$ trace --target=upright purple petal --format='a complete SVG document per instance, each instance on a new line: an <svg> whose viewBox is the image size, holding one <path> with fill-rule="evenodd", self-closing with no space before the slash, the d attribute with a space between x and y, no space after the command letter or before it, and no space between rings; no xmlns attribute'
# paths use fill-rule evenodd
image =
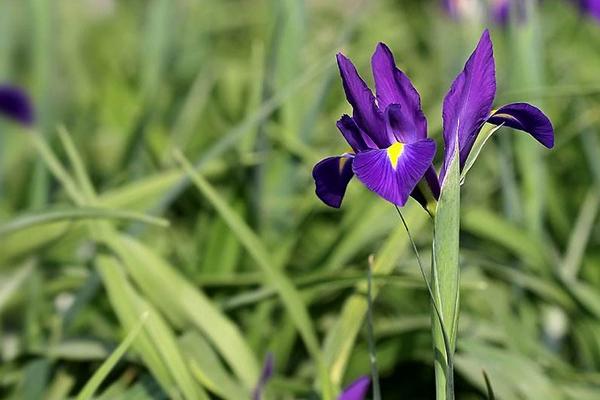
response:
<svg viewBox="0 0 600 400"><path fill-rule="evenodd" d="M340 208L348 184L353 175L353 159L351 155L344 155L327 158L317 163L313 169L313 176L316 187L316 195L326 204L331 207Z"/></svg>
<svg viewBox="0 0 600 400"><path fill-rule="evenodd" d="M485 30L475 50L466 63L463 71L457 76L444 100L443 109L443 132L445 147L444 161L440 174L440 182L443 182L444 177L451 160L453 150L457 139L459 144L460 158L460 166L463 166L478 134L483 124L490 113L495 95L496 90L495 69L492 44L488 30Z"/></svg>
<svg viewBox="0 0 600 400"><path fill-rule="evenodd" d="M252 400L259 400L262 398L262 394L267 383L273 375L274 367L274 358L272 353L268 353L265 360L262 371L257 384L253 392Z"/></svg>
<svg viewBox="0 0 600 400"><path fill-rule="evenodd" d="M526 132L530 134L539 142L547 148L552 148L554 145L554 132L552 124L548 117L539 109L527 103L513 103L501 107L492 114L487 122L497 125L503 124L506 126Z"/></svg>
<svg viewBox="0 0 600 400"><path fill-rule="evenodd" d="M365 400L370 384L370 380L368 376L364 376L359 378L345 388L338 398L338 400Z"/></svg>
<svg viewBox="0 0 600 400"><path fill-rule="evenodd" d="M399 139L405 143L410 143L421 139L425 139L427 135L427 123L426 118L421 108L421 100L418 93L407 76L396 67L395 61L392 53L388 47L383 43L379 43L372 58L372 66L379 108L385 110L392 105L399 105L395 109L395 113L404 128Z"/></svg>
<svg viewBox="0 0 600 400"><path fill-rule="evenodd" d="M403 206L410 195L431 165L436 149L435 142L429 138L409 144L396 143L387 149L370 150L358 153L355 157L353 164L353 171L366 187L383 198L399 206Z"/></svg>
<svg viewBox="0 0 600 400"><path fill-rule="evenodd" d="M355 152L370 149L377 148L377 147L368 135L361 131L353 119L347 115L343 115L337 123L338 128L348 143Z"/></svg>
<svg viewBox="0 0 600 400"><path fill-rule="evenodd" d="M387 138L382 114L377 106L374 95L360 76L351 61L342 54L338 52L337 59L339 69L347 99L353 108L353 117L360 129L369 135L379 148L383 148L387 147L391 144Z"/></svg>
<svg viewBox="0 0 600 400"><path fill-rule="evenodd" d="M22 89L11 86L0 86L0 114L1 114L24 125L31 125L34 119L33 108L27 94Z"/></svg>

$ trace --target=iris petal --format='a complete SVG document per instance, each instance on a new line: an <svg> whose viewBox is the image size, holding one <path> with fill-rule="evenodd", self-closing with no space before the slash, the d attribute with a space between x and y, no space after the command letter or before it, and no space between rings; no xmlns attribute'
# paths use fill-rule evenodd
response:
<svg viewBox="0 0 600 400"><path fill-rule="evenodd" d="M353 117L360 129L368 134L379 148L385 148L391 144L387 138L382 114L377 106L375 99L371 91L363 80L350 60L346 58L343 54L339 53L337 56L338 65L347 99L353 108Z"/></svg>
<svg viewBox="0 0 600 400"><path fill-rule="evenodd" d="M370 384L370 379L365 376L359 378L352 383L346 388L345 388L341 394L338 398L338 400L365 400Z"/></svg>
<svg viewBox="0 0 600 400"><path fill-rule="evenodd" d="M394 154L395 165L392 164L392 154L386 149L369 150L356 154L353 164L353 171L366 187L383 198L399 206L403 206L412 192L431 165L436 149L435 142L429 138L412 143L403 145L400 154Z"/></svg>
<svg viewBox="0 0 600 400"><path fill-rule="evenodd" d="M427 122L424 114L421 108L421 98L408 77L400 70L396 66L393 55L389 48L383 43L379 43L372 58L372 66L379 108L385 111L390 105L395 104L399 106L395 111L397 115L397 119L401 121L402 125L405 129L401 132L403 136L398 138L403 142L407 143L426 138L427 132Z"/></svg>
<svg viewBox="0 0 600 400"><path fill-rule="evenodd" d="M0 86L0 113L11 119L25 125L29 125L33 123L33 109L30 101L26 93L22 90L16 87L6 86Z"/></svg>
<svg viewBox="0 0 600 400"><path fill-rule="evenodd" d="M327 158L317 163L313 169L313 176L316 186L316 195L326 204L331 207L338 208L340 207L348 184L353 175L353 159L351 155L345 155Z"/></svg>
<svg viewBox="0 0 600 400"><path fill-rule="evenodd" d="M377 148L373 141L363 132L360 129L355 122L351 117L347 115L343 115L337 123L338 128L348 143L352 148L356 152L364 150L371 148Z"/></svg>
<svg viewBox="0 0 600 400"><path fill-rule="evenodd" d="M539 109L527 103L513 103L501 107L490 116L487 122L496 125L504 124L506 126L526 132L533 136L539 142L547 148L552 148L554 145L554 132L552 124L548 117Z"/></svg>
<svg viewBox="0 0 600 400"><path fill-rule="evenodd" d="M457 76L444 100L443 111L443 133L446 151L440 175L440 183L444 180L445 172L450 164L453 152L448 149L454 149L457 138L459 140L460 162L461 169L464 164L476 138L491 110L496 90L495 67L492 45L489 32L485 30L476 48L466 63L463 71Z"/></svg>

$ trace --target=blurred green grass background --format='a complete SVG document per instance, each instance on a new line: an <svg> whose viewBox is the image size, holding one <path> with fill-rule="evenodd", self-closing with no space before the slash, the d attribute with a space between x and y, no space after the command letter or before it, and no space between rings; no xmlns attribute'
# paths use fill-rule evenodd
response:
<svg viewBox="0 0 600 400"><path fill-rule="evenodd" d="M0 132L0 397L10 399L74 399L120 343L125 351L94 393L101 399L248 399L267 351L274 354L277 372L266 393L268 399L319 399L319 366L324 367L336 389L369 370L365 327L367 258L374 253L374 326L384 399L433 399L434 387L428 298L406 236L393 208L354 181L340 210L327 209L314 195L311 168L321 157L346 151L334 122L348 110L334 64L336 51L343 50L370 82L369 59L378 40L386 42L421 94L431 133L441 147L441 101L484 26L448 20L437 1L380 0L374 1L227 0L71 1L28 0L0 2L0 78L31 90L38 113L37 129L69 176L59 180L32 145L31 134L3 121ZM485 385L481 371L485 369L500 399L600 399L600 232L597 226L600 179L600 23L582 16L565 1L545 1L525 28L492 27L499 85L498 102L529 101L542 107L555 124L557 145L553 151L532 150L530 138L503 129L484 151L463 189L461 318L457 357L457 399L484 398ZM404 211L424 257L429 258L431 227L426 215L412 200ZM196 167L196 176L185 170L186 158Z"/></svg>

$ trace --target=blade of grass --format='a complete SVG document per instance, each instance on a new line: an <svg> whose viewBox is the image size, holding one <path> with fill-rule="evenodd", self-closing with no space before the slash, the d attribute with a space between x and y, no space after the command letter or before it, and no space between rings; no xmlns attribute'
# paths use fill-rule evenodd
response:
<svg viewBox="0 0 600 400"><path fill-rule="evenodd" d="M144 326L148 316L148 312L144 312L141 316L138 322L119 345L102 364L88 381L76 397L76 400L84 400L91 399L94 394L100 385L127 351L139 334Z"/></svg>
<svg viewBox="0 0 600 400"><path fill-rule="evenodd" d="M270 259L269 253L260 240L245 223L230 207L203 177L195 171L193 167L185 158L181 152L175 151L174 156L192 180L195 185L210 202L224 220L237 235L240 241L279 294L286 308L294 322L309 352L319 371L324 399L331 399L329 377L320 353L318 341L308 312L297 290L282 272L274 266Z"/></svg>
<svg viewBox="0 0 600 400"><path fill-rule="evenodd" d="M63 221L85 220L94 219L112 220L135 221L162 227L169 227L169 221L164 219L143 214L124 210L89 208L79 208L40 212L34 213L27 215L23 215L1 226L0 227L0 237L9 235L19 231L31 228L40 225Z"/></svg>

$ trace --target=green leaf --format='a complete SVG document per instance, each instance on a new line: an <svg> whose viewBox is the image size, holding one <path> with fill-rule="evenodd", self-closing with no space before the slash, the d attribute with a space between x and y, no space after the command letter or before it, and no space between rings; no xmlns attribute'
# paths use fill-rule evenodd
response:
<svg viewBox="0 0 600 400"><path fill-rule="evenodd" d="M254 355L236 325L218 310L208 298L177 272L175 268L151 250L136 240L125 235L103 235L102 239L121 260L132 278L149 299L172 321L178 326L193 324L214 344L231 368L247 387L251 388L257 381L259 373L259 366Z"/></svg>
<svg viewBox="0 0 600 400"><path fill-rule="evenodd" d="M124 327L130 330L137 324L140 315L147 312L148 316L145 327L135 342L136 348L165 391L176 397L181 393L188 400L203 399L208 400L208 396L193 378L177 345L174 333L171 328L154 308L142 297L135 290L129 283L121 270L121 265L114 257L100 256L97 260L97 266L108 292L111 303Z"/></svg>
<svg viewBox="0 0 600 400"><path fill-rule="evenodd" d="M323 353L330 372L331 381L337 386L341 385L347 365L355 345L356 339L362 325L368 309L367 299L362 293L366 293L366 284L363 280L355 285L355 292L345 302L338 318L333 326L329 331L324 342ZM373 273L377 275L390 275L394 270L398 261L406 254L409 242L404 227L399 225L388 237L376 254L373 266ZM423 211L418 206L412 205L407 208L407 219L414 232L419 231L427 220ZM379 287L375 284L372 295L375 300L379 291Z"/></svg>
<svg viewBox="0 0 600 400"><path fill-rule="evenodd" d="M24 230L41 225L64 221L68 222L83 219L102 219L132 221L141 222L163 227L167 227L169 224L168 220L134 212L122 210L93 208L72 208L74 209L54 210L23 215L1 226L0 227L0 237L6 236L22 230Z"/></svg>
<svg viewBox="0 0 600 400"><path fill-rule="evenodd" d="M179 345L187 360L193 375L209 390L221 398L235 400L248 397L248 391L232 378L230 373L225 369L220 359L211 346L202 336L195 332L188 332L180 338Z"/></svg>
<svg viewBox="0 0 600 400"><path fill-rule="evenodd" d="M318 368L322 381L323 389L325 398L329 398L329 377L320 353L319 344L311 319L298 291L292 283L273 263L267 250L261 241L242 219L233 210L205 179L193 169L192 165L188 162L180 152L176 152L175 155L178 161L189 175L192 181L218 212L238 238L247 251L261 269L267 279L278 292L287 311L294 322L310 354Z"/></svg>
<svg viewBox="0 0 600 400"><path fill-rule="evenodd" d="M144 312L141 316L137 324L128 334L115 350L113 352L102 364L88 381L79 393L75 400L86 400L91 398L100 385L123 356L141 331L148 316L148 312Z"/></svg>
<svg viewBox="0 0 600 400"><path fill-rule="evenodd" d="M432 321L432 329L433 335L437 400L453 399L453 382L452 359L456 341L459 307L459 282L460 278L459 259L460 203L460 182L458 144L455 148L453 157L443 182L434 220L434 234L431 284L437 307L441 313L442 321L450 343L450 353L446 355L446 347L444 341L443 329L437 317L433 316Z"/></svg>

